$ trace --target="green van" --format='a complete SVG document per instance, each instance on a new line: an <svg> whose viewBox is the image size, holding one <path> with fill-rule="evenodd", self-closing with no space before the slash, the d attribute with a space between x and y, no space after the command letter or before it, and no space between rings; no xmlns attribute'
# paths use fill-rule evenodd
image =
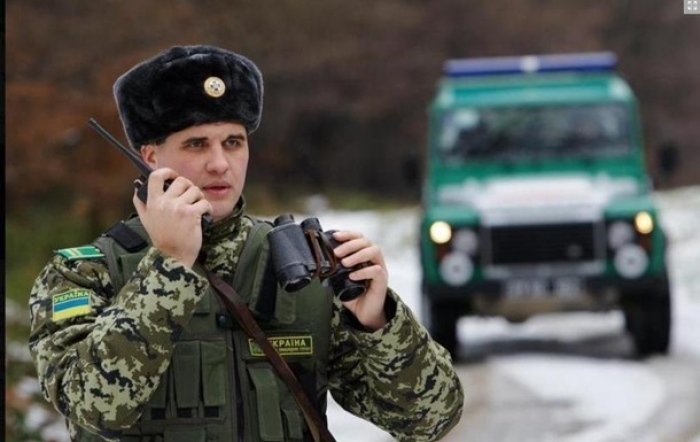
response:
<svg viewBox="0 0 700 442"><path fill-rule="evenodd" d="M626 324L639 357L668 352L671 323L670 291L665 258L666 241L651 194L652 186L645 164L641 126L635 96L627 82L615 72L616 56L610 52L447 60L438 90L429 108L428 152L422 201L423 209L420 232L423 320L436 340L457 356L457 320L466 315L501 316L517 323L537 314L553 312L623 310Z"/></svg>

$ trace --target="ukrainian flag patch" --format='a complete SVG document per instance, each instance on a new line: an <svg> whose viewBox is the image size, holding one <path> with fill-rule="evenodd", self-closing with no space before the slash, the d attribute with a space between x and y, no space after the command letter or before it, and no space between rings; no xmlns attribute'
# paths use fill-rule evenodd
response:
<svg viewBox="0 0 700 442"><path fill-rule="evenodd" d="M91 313L90 298L91 291L87 289L75 289L55 295L52 298L52 315L53 321L58 321Z"/></svg>
<svg viewBox="0 0 700 442"><path fill-rule="evenodd" d="M93 246L89 245L85 246L56 250L56 254L57 253L61 255L69 261L81 259L86 259L99 258L105 255L97 248Z"/></svg>

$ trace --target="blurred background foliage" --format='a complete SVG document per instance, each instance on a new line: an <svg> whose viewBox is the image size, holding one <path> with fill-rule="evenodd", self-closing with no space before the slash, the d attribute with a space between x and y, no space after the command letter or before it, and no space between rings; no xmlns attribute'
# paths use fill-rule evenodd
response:
<svg viewBox="0 0 700 442"><path fill-rule="evenodd" d="M137 2L70 0L47 2L39 0L8 0L6 4L7 208L13 213L32 203L60 202L64 208L95 213L99 226L130 209L131 166L84 123L93 116L118 137L124 139L111 94L114 78L137 62L175 44L205 43L224 46L251 57L260 67L265 77L266 95L262 127L253 135L249 183L258 200L280 200L302 192L325 192L339 188L418 200L419 185L409 185L401 175L407 158L422 163L426 132L425 112L445 58L607 50L618 53L620 70L629 80L640 98L650 164L654 170L656 146L671 140L682 150L684 161L676 175L659 186L677 186L698 180L692 165L700 158L695 146L700 130L696 124L700 111L700 57L694 57L700 36L698 17L682 15L682 5L676 0L521 0L517 2L390 0L380 2L328 0L175 0L167 2L147 0Z"/></svg>
<svg viewBox="0 0 700 442"><path fill-rule="evenodd" d="M15 305L25 309L31 283L54 249L86 243L115 221L131 212L131 182L137 173L129 163L85 124L92 116L121 140L125 140L110 91L115 78L134 64L175 44L214 44L245 54L259 64L265 79L266 94L262 126L251 138L251 160L246 194L250 206L259 213L291 210L303 194L328 194L333 204L376 205L380 199L417 205L420 197L420 183L405 180L406 162L423 165L426 135L426 108L447 58L612 50L619 56L619 69L637 92L641 108L650 170L658 187L667 188L697 183L700 130L700 57L696 57L700 33L700 16L684 15L679 0L523 0L507 2L480 0L375 0L174 0L168 1L6 0L6 84L6 296ZM657 148L668 141L677 145L683 160L677 173L668 178L657 174ZM8 323L11 334L26 349L27 315L24 311ZM25 355L14 359L6 372L11 381L33 371ZM13 417L5 440L21 440L21 418Z"/></svg>

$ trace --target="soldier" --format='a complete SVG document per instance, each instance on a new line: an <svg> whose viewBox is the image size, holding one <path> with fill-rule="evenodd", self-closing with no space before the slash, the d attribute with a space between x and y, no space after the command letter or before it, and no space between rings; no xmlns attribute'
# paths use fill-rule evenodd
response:
<svg viewBox="0 0 700 442"><path fill-rule="evenodd" d="M464 396L447 351L435 343L395 292L388 288L388 276L381 250L358 232L335 232L335 255L348 267L368 263L349 275L351 280L369 280L367 292L351 302L341 302L316 281L297 293L285 293L270 276L265 237L271 225L244 214L245 201L242 195L248 160L249 136L260 124L264 83L257 67L243 56L212 46L173 47L133 67L114 82L114 93L123 126L130 144L154 170L147 181L148 198L145 204L134 194L133 203L138 215L116 224L91 245L59 250L36 279L30 298L31 325L30 348L44 395L66 419L72 441L306 441L312 438L302 411L259 348L227 312L201 269L206 269L232 284L245 300L257 321L298 379L317 411L325 417L327 391L347 411L371 422L403 441L430 441L440 439L459 421ZM208 212L214 223L204 230L200 221Z"/></svg>

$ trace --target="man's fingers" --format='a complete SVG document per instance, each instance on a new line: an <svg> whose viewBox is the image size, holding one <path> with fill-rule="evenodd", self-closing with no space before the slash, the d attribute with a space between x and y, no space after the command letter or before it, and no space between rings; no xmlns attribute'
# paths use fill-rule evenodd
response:
<svg viewBox="0 0 700 442"><path fill-rule="evenodd" d="M204 195L200 188L193 185L187 187L185 191L180 196L184 202L191 204L204 199ZM171 186L175 185L175 182L171 185Z"/></svg>
<svg viewBox="0 0 700 442"><path fill-rule="evenodd" d="M162 195L165 191L164 187L166 180L171 179L175 179L179 176L177 174L174 170L167 168L161 168L152 172L148 177L148 194L150 195L157 196Z"/></svg>
<svg viewBox="0 0 700 442"><path fill-rule="evenodd" d="M170 212L171 216L179 217L192 215L194 219L212 211L211 205L204 197L203 192L188 179L178 176L176 172L168 168L160 168L151 173L146 184L137 179L134 183L136 188L133 199L133 203L139 216L143 218L147 211L155 210L162 213ZM148 185L148 200L145 204L138 197L139 185ZM169 182L167 189L163 188Z"/></svg>
<svg viewBox="0 0 700 442"><path fill-rule="evenodd" d="M355 281L369 280L373 280L382 277L386 276L386 272L381 265L378 264L374 265L369 265L361 267L349 274L350 278Z"/></svg>
<svg viewBox="0 0 700 442"><path fill-rule="evenodd" d="M334 249L334 251L337 257L342 258L359 250L370 246L371 242L360 234L356 232L341 231L334 233L334 238L342 243Z"/></svg>
<svg viewBox="0 0 700 442"><path fill-rule="evenodd" d="M385 268L383 255L379 246L374 244L360 233L347 231L334 232L334 238L341 243L334 250L335 255L340 258L343 265L349 268L363 264L378 264L381 268Z"/></svg>
<svg viewBox="0 0 700 442"><path fill-rule="evenodd" d="M352 267L364 263L382 264L380 249L377 245L362 246L357 251L342 258L341 263L347 267Z"/></svg>
<svg viewBox="0 0 700 442"><path fill-rule="evenodd" d="M193 204L192 206L200 215L200 216L205 214L207 213L211 213L212 209L211 203L205 199L202 198Z"/></svg>
<svg viewBox="0 0 700 442"><path fill-rule="evenodd" d="M361 233L357 232L341 230L342 231L336 231L333 235L335 239L341 242L344 242L352 239L364 237Z"/></svg>

